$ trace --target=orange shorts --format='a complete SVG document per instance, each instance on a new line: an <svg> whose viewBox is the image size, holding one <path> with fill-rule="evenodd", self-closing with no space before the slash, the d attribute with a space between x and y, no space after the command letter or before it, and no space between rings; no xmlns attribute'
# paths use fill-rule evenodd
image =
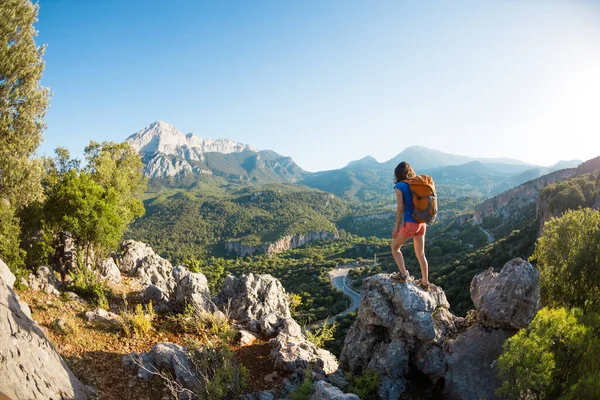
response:
<svg viewBox="0 0 600 400"><path fill-rule="evenodd" d="M420 236L424 236L426 232L426 223L405 222L401 226L398 233L406 237Z"/></svg>

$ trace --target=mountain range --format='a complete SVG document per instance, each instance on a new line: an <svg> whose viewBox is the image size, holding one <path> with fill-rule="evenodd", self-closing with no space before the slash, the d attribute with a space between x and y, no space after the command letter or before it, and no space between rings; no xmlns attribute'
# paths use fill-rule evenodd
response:
<svg viewBox="0 0 600 400"><path fill-rule="evenodd" d="M203 139L192 133L184 134L175 127L164 122L155 122L125 139L142 157L145 167L144 173L150 180L151 186L190 187L202 182L220 186L231 184L282 183L297 183L332 193L351 201L371 201L388 194L392 181L393 170L400 161L408 161L418 173L424 173L432 176L444 195L453 195L459 192L489 197L527 181L560 169L577 167L581 160L562 161L551 167L542 167L510 158L477 158L446 153L420 146L408 147L391 159L381 163L370 156L352 162L340 169L311 173L303 170L289 157L285 157L271 150L259 150L251 146L226 139Z"/></svg>

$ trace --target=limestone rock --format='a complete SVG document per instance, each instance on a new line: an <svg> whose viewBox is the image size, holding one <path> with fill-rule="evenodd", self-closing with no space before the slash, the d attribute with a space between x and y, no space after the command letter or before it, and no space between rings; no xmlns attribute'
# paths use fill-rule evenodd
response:
<svg viewBox="0 0 600 400"><path fill-rule="evenodd" d="M116 264L112 257L108 257L108 258L102 261L97 270L100 279L105 281L111 283L117 284L121 282L121 275L119 269Z"/></svg>
<svg viewBox="0 0 600 400"><path fill-rule="evenodd" d="M291 336L296 337L302 336L302 330L299 324L292 318L285 318L281 320L281 332L282 332L287 335Z"/></svg>
<svg viewBox="0 0 600 400"><path fill-rule="evenodd" d="M198 377L191 372L194 370L192 361L188 355L185 347L172 343L164 342L155 344L149 352L140 354L134 353L123 356L122 362L124 367L128 369L136 370L138 378L144 380L154 379L155 375L151 372L162 371L166 371L173 374L176 380L184 387L193 391L198 391Z"/></svg>
<svg viewBox="0 0 600 400"><path fill-rule="evenodd" d="M259 339L259 335L255 333L245 329L241 329L237 331L236 337L236 341L242 346L247 346L251 345Z"/></svg>
<svg viewBox="0 0 600 400"><path fill-rule="evenodd" d="M37 291L42 291L48 294L61 295L57 288L60 284L49 267L45 266L42 266L38 269L36 274L29 274L28 279L28 284L31 289Z"/></svg>
<svg viewBox="0 0 600 400"><path fill-rule="evenodd" d="M444 393L451 399L469 400L488 399L496 399L495 392L500 385L495 365L498 357L501 353L504 342L513 335L516 331L501 329L492 329L477 325L470 328L455 340L450 342L446 358L447 370L445 377Z"/></svg>
<svg viewBox="0 0 600 400"><path fill-rule="evenodd" d="M143 285L154 285L170 296L174 292L175 286L175 282L172 275L173 268L170 262L157 255L153 254L145 257L139 262L137 268L133 272L133 276L139 279L140 283Z"/></svg>
<svg viewBox="0 0 600 400"><path fill-rule="evenodd" d="M100 308L96 308L95 310L85 312L86 319L90 322L111 322L117 319L118 315Z"/></svg>
<svg viewBox="0 0 600 400"><path fill-rule="evenodd" d="M282 371L295 372L306 369L311 366L315 372L334 373L338 368L338 363L335 357L329 352L319 348L302 336L298 337L290 336L280 332L277 337L270 340L271 351L270 356L274 362L275 368Z"/></svg>
<svg viewBox="0 0 600 400"><path fill-rule="evenodd" d="M38 325L24 311L18 296L12 289L15 277L3 270L4 263L0 261L0 377L0 392L12 399L84 399L88 398L87 389L72 373L48 340Z"/></svg>
<svg viewBox="0 0 600 400"><path fill-rule="evenodd" d="M282 318L291 318L287 296L284 288L278 280L268 274L260 275L250 274L240 278L229 276L225 279L222 289L217 299L218 305L223 309L228 309L232 318L236 319L253 331L259 331L266 335L272 335L276 333Z"/></svg>
<svg viewBox="0 0 600 400"><path fill-rule="evenodd" d="M520 259L514 259L506 264L499 273L495 273L491 268L479 274L473 278L470 289L473 302L478 311L480 320L485 324L492 327L502 327L512 329L518 329L527 327L541 307L540 296L539 271L529 263Z"/></svg>
<svg viewBox="0 0 600 400"><path fill-rule="evenodd" d="M139 266L144 258L147 256L155 255L153 249L147 244L128 239L121 244L121 248L122 254L119 260L118 266L121 271L131 276Z"/></svg>
<svg viewBox="0 0 600 400"><path fill-rule="evenodd" d="M195 273L188 271L184 266L179 266L173 269L173 276L177 283L175 290L175 307L181 310L188 304L192 305L196 311L203 311L212 312L214 308L211 298L206 277L200 273Z"/></svg>
<svg viewBox="0 0 600 400"><path fill-rule="evenodd" d="M8 287L12 288L16 279L6 264L0 259L0 281L4 282Z"/></svg>
<svg viewBox="0 0 600 400"><path fill-rule="evenodd" d="M354 394L343 393L340 389L324 381L317 381L314 385L314 391L308 400L361 400L358 396Z"/></svg>

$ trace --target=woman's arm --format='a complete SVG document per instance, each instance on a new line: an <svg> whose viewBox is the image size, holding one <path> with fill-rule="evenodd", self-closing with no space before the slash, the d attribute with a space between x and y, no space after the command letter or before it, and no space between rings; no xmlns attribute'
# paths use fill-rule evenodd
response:
<svg viewBox="0 0 600 400"><path fill-rule="evenodd" d="M396 196L397 204L396 223L393 232L393 236L394 238L397 234L402 222L403 216L404 205L403 200L402 193L399 189L395 188L395 192Z"/></svg>

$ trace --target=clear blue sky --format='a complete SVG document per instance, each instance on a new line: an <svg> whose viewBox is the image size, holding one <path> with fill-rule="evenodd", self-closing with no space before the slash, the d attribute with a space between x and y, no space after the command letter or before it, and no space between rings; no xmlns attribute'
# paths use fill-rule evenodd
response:
<svg viewBox="0 0 600 400"><path fill-rule="evenodd" d="M90 140L120 141L157 119L173 124L185 133L193 132L204 138L227 138L292 157L302 167L310 171L339 168L351 160L371 155L383 162L411 145L420 145L452 153L488 157L511 157L547 166L563 159L585 159L600 155L600 1L510 1L385 1L321 0L317 1L75 0L40 0L38 44L47 43L43 84L53 92L41 154L50 155L56 146L67 146L76 157Z"/></svg>

